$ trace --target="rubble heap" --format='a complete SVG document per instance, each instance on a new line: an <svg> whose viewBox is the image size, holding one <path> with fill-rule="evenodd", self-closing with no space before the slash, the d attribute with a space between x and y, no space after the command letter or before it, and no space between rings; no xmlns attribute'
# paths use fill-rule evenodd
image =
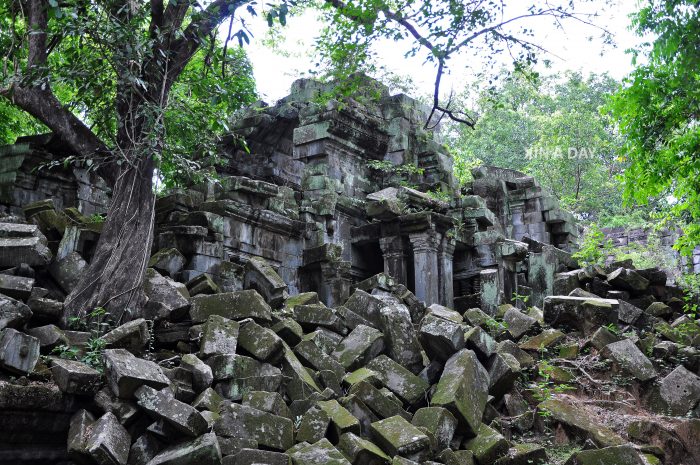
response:
<svg viewBox="0 0 700 465"><path fill-rule="evenodd" d="M435 303L427 306L405 287L383 272L356 284L344 304L328 308L314 291L290 296L280 276L262 259L251 260L244 273L242 290L222 291L208 278L186 286L167 276L170 263L160 252L152 257L146 288L149 298L145 316L119 325L119 316L96 308L85 320L68 322L61 330L61 303L54 292L36 284L57 283L70 289L51 256L46 240L36 225L0 223L6 242L3 250L20 263L0 273L0 374L0 417L6 426L0 434L0 463L78 463L108 465L213 464L401 464L422 463L504 465L553 463L550 431L559 443L582 444L584 449L569 447L568 464L692 464L699 459L700 325L683 312L682 296L658 269L635 270L623 262L609 269L589 267L556 274L553 287L562 295L545 296L543 310L518 303L500 305L492 315L476 307L461 313Z"/></svg>
<svg viewBox="0 0 700 465"><path fill-rule="evenodd" d="M313 103L325 87L312 81L298 81L291 96L270 107L257 104L238 124L237 135L246 138L248 152L230 137L220 182L175 191L158 199L155 242L144 286L146 304L138 308L87 309L83 318L65 318L62 305L90 261L102 227L98 217L86 216L77 193L9 208L0 223L0 422L0 463L113 465L370 464L518 465L523 464L700 464L700 326L681 292L657 269L635 270L629 262L581 268L566 250L577 234L574 222L532 178L514 171L484 166L473 171L474 181L459 194L451 175L450 158L434 135L417 129L424 114L416 101L378 89L379 101ZM50 142L33 142L27 150L49 151Z"/></svg>

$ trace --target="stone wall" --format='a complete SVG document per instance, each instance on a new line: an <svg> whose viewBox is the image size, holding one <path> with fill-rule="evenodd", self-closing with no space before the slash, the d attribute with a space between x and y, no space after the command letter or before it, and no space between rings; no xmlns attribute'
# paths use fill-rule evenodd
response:
<svg viewBox="0 0 700 465"><path fill-rule="evenodd" d="M615 228L602 228L606 241L610 241L613 247L617 248L630 246L634 244L647 245L650 234L654 234L658 239L658 243L662 253L678 264L676 271L681 272L692 271L694 273L700 273L700 247L696 247L693 252L692 257L687 258L680 255L673 247L682 234L682 230L678 229L662 229L658 231L654 231L650 228L633 228L617 227ZM610 260L614 259L610 256Z"/></svg>
<svg viewBox="0 0 700 465"><path fill-rule="evenodd" d="M58 208L77 207L85 216L105 212L108 201L108 190L101 178L84 168L79 167L47 166L50 162L55 161L69 154L63 145L49 134L20 138L14 145L0 146L0 211L12 214L22 213L22 207L51 197Z"/></svg>

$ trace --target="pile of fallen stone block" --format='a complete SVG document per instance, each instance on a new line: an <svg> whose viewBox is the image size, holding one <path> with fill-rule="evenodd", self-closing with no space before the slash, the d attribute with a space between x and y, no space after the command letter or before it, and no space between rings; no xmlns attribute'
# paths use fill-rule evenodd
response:
<svg viewBox="0 0 700 465"><path fill-rule="evenodd" d="M155 254L145 284L148 303L127 323L95 329L88 320L75 329L62 322L62 297L80 272L82 256L73 248L89 230L83 225L59 240L55 257L47 246L49 242L36 225L5 223L0 228L0 362L0 403L9 418L18 406L29 412L38 402L31 392L48 392L62 410L50 418L57 438L64 442L65 455L55 454L55 463L115 465L244 464L381 464L510 465L555 463L542 437L552 427L556 438L584 445L568 456L566 464L692 463L699 459L700 325L684 311L683 295L657 269L635 270L628 263L606 269L593 266L558 274L554 285L558 295L546 297L542 311L523 302L501 305L493 315L474 307L461 314L437 304L425 306L405 287L383 273L356 284L345 304L330 309L312 292L289 296L283 281L264 259L252 259L241 272L241 290L224 291L204 273L183 284L171 278L183 262L175 249ZM600 382L607 387L618 383L607 402L630 402L615 396L627 393L642 410L614 426L596 417L586 402ZM27 463L12 454L12 441L5 441L0 457L14 457L15 463ZM22 435L0 431L0 437L26 442ZM55 412L59 407L41 404L41 412Z"/></svg>

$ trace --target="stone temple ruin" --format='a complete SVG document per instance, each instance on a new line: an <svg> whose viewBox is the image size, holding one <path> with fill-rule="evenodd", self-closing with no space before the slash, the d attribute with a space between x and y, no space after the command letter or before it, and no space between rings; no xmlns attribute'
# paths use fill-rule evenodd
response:
<svg viewBox="0 0 700 465"><path fill-rule="evenodd" d="M473 183L465 189L465 195L458 198L459 188L452 174L452 159L433 133L420 129L428 117L421 104L405 95L391 95L382 87L380 101L364 104L313 104L314 98L328 90L315 81L301 80L294 84L291 95L269 108L261 105L249 109L234 131L246 140L250 154L231 139L226 148L226 163L218 168L222 181L219 185L198 186L159 199L157 249L175 248L185 254L184 281L206 272L219 284L234 286L236 272L252 257L263 257L277 270L291 293L316 291L326 305L338 305L346 300L353 284L384 271L428 304L436 303L463 310L479 304L492 309L510 300L514 292L533 296L541 306L543 296L552 291L552 283L542 279L544 266L553 274L560 258L548 244L566 251L578 233L571 214L560 209L555 198L542 191L533 178L511 170L486 167L475 170ZM376 161L395 166L411 166L417 169L404 175L371 168ZM545 245L527 259L526 237ZM431 196L419 191L433 191L444 195Z"/></svg>
<svg viewBox="0 0 700 465"><path fill-rule="evenodd" d="M512 170L485 166L472 170L473 182L460 187L452 175L452 159L435 131L422 130L427 116L421 104L405 95L392 95L377 82L366 79L366 94L345 103L324 99L329 87L311 80L296 81L290 95L271 107L260 102L247 110L221 146L224 163L215 165L218 180L172 191L157 199L154 244L144 289L148 302L120 321L98 312L80 321L63 321L63 301L91 259L102 228L98 217L110 200L102 180L82 169L43 165L68 153L52 136L29 136L0 149L0 420L0 464L157 465L269 465L378 464L510 465L554 463L551 449L532 440L545 436L570 445L567 465L700 464L700 324L684 312L683 293L658 269L635 270L630 263L580 267L569 253L579 233L574 220L533 178Z"/></svg>

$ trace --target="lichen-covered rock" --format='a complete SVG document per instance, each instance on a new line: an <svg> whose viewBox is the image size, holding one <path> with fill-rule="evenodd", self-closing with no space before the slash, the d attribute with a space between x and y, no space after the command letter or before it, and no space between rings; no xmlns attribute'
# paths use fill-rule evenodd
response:
<svg viewBox="0 0 700 465"><path fill-rule="evenodd" d="M477 436L464 442L464 448L472 452L478 465L489 465L493 463L508 452L509 444L507 440L499 433L485 424L481 424L478 429Z"/></svg>
<svg viewBox="0 0 700 465"><path fill-rule="evenodd" d="M386 387L404 401L409 404L413 404L424 398L430 386L423 380L396 362L385 355L381 355L376 358L367 364L367 368L375 372L382 383Z"/></svg>
<svg viewBox="0 0 700 465"><path fill-rule="evenodd" d="M28 306L23 303L8 296L0 294L0 330L7 328L18 328L28 321L32 316L32 312Z"/></svg>
<svg viewBox="0 0 700 465"><path fill-rule="evenodd" d="M618 268L607 275L607 282L616 288L629 291L635 291L637 292L646 290L649 285L649 281L634 270L623 268Z"/></svg>
<svg viewBox="0 0 700 465"><path fill-rule="evenodd" d="M292 311L294 320L307 330L313 330L319 327L340 333L342 332L347 333L342 319L334 309L329 308L322 304L312 304L308 305L296 305Z"/></svg>
<svg viewBox="0 0 700 465"><path fill-rule="evenodd" d="M478 360L473 351L464 349L451 357L446 363L442 374L431 399L431 405L444 407L450 411L458 420L465 434L475 435L479 428L486 403L489 380L488 373Z"/></svg>
<svg viewBox="0 0 700 465"><path fill-rule="evenodd" d="M22 276L16 276L8 274L0 274L0 293L7 296L26 302L29 297L30 297L32 289L35 284L35 279Z"/></svg>
<svg viewBox="0 0 700 465"><path fill-rule="evenodd" d="M380 328L383 332L387 350L387 355L392 359L417 375L423 368L421 348L407 307L401 304L395 303L390 303L381 308L379 314Z"/></svg>
<svg viewBox="0 0 700 465"><path fill-rule="evenodd" d="M51 275L59 285L66 293L70 293L77 285L83 273L86 269L88 264L79 253L74 251L70 253L66 256L52 262L49 267L49 271Z"/></svg>
<svg viewBox="0 0 700 465"><path fill-rule="evenodd" d="M520 365L513 355L506 353L495 353L489 360L486 367L489 375L489 393L495 397L500 398L512 389L516 380L519 378L521 371Z"/></svg>
<svg viewBox="0 0 700 465"><path fill-rule="evenodd" d="M156 320L171 318L177 318L185 316L190 304L188 299L189 293L184 285L162 276L155 269L148 268L146 274L146 278L144 282L144 291L148 299L142 316L147 319Z"/></svg>
<svg viewBox="0 0 700 465"><path fill-rule="evenodd" d="M618 364L622 369L642 382L651 380L657 376L657 372L652 363L639 349L631 340L626 339L605 345L604 354Z"/></svg>
<svg viewBox="0 0 700 465"><path fill-rule="evenodd" d="M380 327L380 309L385 306L385 302L378 298L362 290L357 289L344 304L345 307L363 317L373 325L378 328Z"/></svg>
<svg viewBox="0 0 700 465"><path fill-rule="evenodd" d="M268 328L263 327L251 320L242 323L238 335L238 345L255 358L261 361L266 361L279 353L282 347L283 341L275 332Z"/></svg>
<svg viewBox="0 0 700 465"><path fill-rule="evenodd" d="M51 362L51 370L53 378L61 391L68 394L87 395L93 395L100 389L102 374L87 364L77 361L53 358Z"/></svg>
<svg viewBox="0 0 700 465"><path fill-rule="evenodd" d="M133 353L137 354L143 351L148 345L150 338L150 334L148 322L144 318L139 318L126 323L108 332L102 337L108 347L113 348L123 348L128 350Z"/></svg>
<svg viewBox="0 0 700 465"><path fill-rule="evenodd" d="M332 356L335 357L346 370L354 370L364 365L382 353L384 349L384 342L383 335L378 329L363 325L358 325L341 341L332 353Z"/></svg>
<svg viewBox="0 0 700 465"><path fill-rule="evenodd" d="M195 408L176 399L170 391L166 389L159 391L145 385L138 388L135 393L138 405L156 419L160 419L165 421L181 433L189 437L196 437L202 435L207 431L208 427L207 423L200 413Z"/></svg>
<svg viewBox="0 0 700 465"><path fill-rule="evenodd" d="M508 333L516 340L519 339L537 326L537 320L523 313L514 307L511 306L504 315L503 319L506 324Z"/></svg>
<svg viewBox="0 0 700 465"><path fill-rule="evenodd" d="M617 446L607 447L599 449L579 451L574 453L566 462L565 465L641 465L645 464L636 450L630 445Z"/></svg>
<svg viewBox="0 0 700 465"><path fill-rule="evenodd" d="M321 389L309 372L298 359L291 348L283 343L282 360L282 370L285 376L289 377L290 380L287 385L287 394L293 399L304 399L308 398L309 394L315 392L321 392Z"/></svg>
<svg viewBox="0 0 700 465"><path fill-rule="evenodd" d="M618 317L619 321L626 324L635 324L642 314L644 313L643 310L628 302L624 300L619 300Z"/></svg>
<svg viewBox="0 0 700 465"><path fill-rule="evenodd" d="M214 355L224 354L235 354L239 335L239 323L215 314L211 314L208 318L203 327L200 345L199 355L204 358Z"/></svg>
<svg viewBox="0 0 700 465"><path fill-rule="evenodd" d="M287 285L279 275L265 259L260 257L253 257L246 262L244 270L244 288L249 289L256 289L272 307L277 308L283 304L287 296Z"/></svg>
<svg viewBox="0 0 700 465"><path fill-rule="evenodd" d="M159 453L148 462L147 465L221 465L222 455L216 435L213 433L206 433L192 440L176 444L168 447Z"/></svg>
<svg viewBox="0 0 700 465"><path fill-rule="evenodd" d="M243 396L242 403L244 405L276 415L288 418L291 418L291 414L288 407L280 394L276 392L250 391Z"/></svg>
<svg viewBox="0 0 700 465"><path fill-rule="evenodd" d="M684 415L695 407L700 400L700 377L680 365L660 381L660 395L667 405L672 415Z"/></svg>
<svg viewBox="0 0 700 465"><path fill-rule="evenodd" d="M7 370L13 373L25 375L33 371L39 358L40 352L40 343L38 339L34 337L11 328L5 328L0 333L0 368Z"/></svg>
<svg viewBox="0 0 700 465"><path fill-rule="evenodd" d="M362 402L380 419L398 415L410 420L410 414L403 410L403 406L400 400L393 396L388 396L367 381L362 381L353 384L348 393L354 396Z"/></svg>
<svg viewBox="0 0 700 465"><path fill-rule="evenodd" d="M442 450L449 447L458 424L457 420L447 409L440 407L425 407L416 411L411 422L414 426L425 428L435 437L438 446L438 450Z"/></svg>
<svg viewBox="0 0 700 465"><path fill-rule="evenodd" d="M293 465L351 465L344 455L333 446L327 439L323 438L317 442L301 447L290 453Z"/></svg>
<svg viewBox="0 0 700 465"><path fill-rule="evenodd" d="M544 447L535 443L523 443L521 444L516 444L508 450L507 454L496 461L493 465L545 465L547 462L547 455Z"/></svg>
<svg viewBox="0 0 700 465"><path fill-rule="evenodd" d="M180 367L192 373L192 385L195 391L199 393L210 387L213 382L213 374L210 366L205 363L194 354L186 354L182 356Z"/></svg>
<svg viewBox="0 0 700 465"><path fill-rule="evenodd" d="M124 349L108 349L103 352L103 357L107 382L113 393L120 398L127 399L133 398L135 392L140 386L145 385L156 389L160 389L168 386L170 382L161 369L156 363L135 357L131 353Z"/></svg>
<svg viewBox="0 0 700 465"><path fill-rule="evenodd" d="M466 347L474 352L482 363L484 363L492 356L496 349L496 342L490 334L480 327L477 326L466 331L464 336L465 338Z"/></svg>
<svg viewBox="0 0 700 465"><path fill-rule="evenodd" d="M604 349L607 345L620 340L620 338L611 332L607 327L602 326L593 333L590 339L590 344L598 350L600 351Z"/></svg>
<svg viewBox="0 0 700 465"><path fill-rule="evenodd" d="M156 270L173 278L182 270L186 263L186 258L176 248L166 248L160 250L150 257L148 266Z"/></svg>
<svg viewBox="0 0 700 465"><path fill-rule="evenodd" d="M294 349L295 354L304 365L311 367L318 372L330 374L336 377L338 383L345 374L345 370L341 364L333 357L325 353L313 342L306 340L300 342Z"/></svg>
<svg viewBox="0 0 700 465"><path fill-rule="evenodd" d="M551 328L544 330L537 335L527 339L518 344L519 348L526 350L537 351L551 347L560 341L565 337L564 333L558 330Z"/></svg>
<svg viewBox="0 0 700 465"><path fill-rule="evenodd" d="M46 238L36 225L12 223L0 223L0 267L5 268L15 266L20 263L25 263L31 266L46 266L51 260L52 254L48 247Z"/></svg>
<svg viewBox="0 0 700 465"><path fill-rule="evenodd" d="M315 405L314 407L306 411L301 418L296 434L296 442L303 442L314 443L322 439L326 436L331 421L328 413Z"/></svg>
<svg viewBox="0 0 700 465"><path fill-rule="evenodd" d="M420 321L419 334L419 338L423 347L431 359L435 359L443 362L450 358L456 352L464 348L465 344L464 333L463 327L460 323L440 317L434 313L429 313Z"/></svg>
<svg viewBox="0 0 700 465"><path fill-rule="evenodd" d="M288 455L284 453L271 451L247 448L243 448L234 456L224 458L223 465L235 464L236 465L259 465L263 464L268 465L288 465L290 459ZM228 461L229 458L233 460Z"/></svg>
<svg viewBox="0 0 700 465"><path fill-rule="evenodd" d="M625 442L619 435L612 430L596 422L592 416L587 412L574 404L563 399L556 398L544 401L538 405L538 410L547 412L550 417L555 421L561 424L572 433L586 439L590 439L599 447L604 447L621 445Z"/></svg>
<svg viewBox="0 0 700 465"><path fill-rule="evenodd" d="M218 315L233 320L242 320L248 318L252 318L259 322L270 322L272 312L271 308L257 291L253 290L240 291L216 294L212 295L197 295L191 299L190 316L193 322L198 323L206 321L210 315Z"/></svg>
<svg viewBox="0 0 700 465"><path fill-rule="evenodd" d="M40 343L40 347L45 353L60 345L68 345L69 341L64 331L55 325L51 324L32 328L27 330L26 333L38 339Z"/></svg>
<svg viewBox="0 0 700 465"><path fill-rule="evenodd" d="M217 355L209 358L205 361L211 368L215 380L223 380L215 384L215 390L226 399L235 400L241 400L243 395L249 391L260 390L273 392L279 389L283 379L283 372L278 368L266 363L262 363L252 358L240 355Z"/></svg>
<svg viewBox="0 0 700 465"><path fill-rule="evenodd" d="M121 425L115 415L108 412L98 419L87 428L87 439L85 442L85 453L95 462L99 465L125 465L128 458L131 442L130 436L126 429Z"/></svg>
<svg viewBox="0 0 700 465"><path fill-rule="evenodd" d="M228 402L221 408L220 417L216 422L214 428L218 435L228 437L240 437L254 439L258 444L267 448L279 451L286 451L294 444L293 431L293 424L291 419L283 417L242 405Z"/></svg>
<svg viewBox="0 0 700 465"><path fill-rule="evenodd" d="M419 429L412 425L402 417L398 416L394 416L371 424L371 429L375 441L387 455L392 456L399 455L408 459L418 461L424 460L429 455L430 442L429 438Z"/></svg>
<svg viewBox="0 0 700 465"><path fill-rule="evenodd" d="M354 465L383 465L389 462L390 458L377 446L371 442L352 433L346 433L341 436L338 444L338 448L350 461Z"/></svg>
<svg viewBox="0 0 700 465"><path fill-rule="evenodd" d="M615 324L618 320L618 308L619 304L617 300L597 298L587 298L563 296L547 296L544 300L544 319L546 323L556 327L565 326L581 330L584 334L589 335L599 327L611 323Z"/></svg>

